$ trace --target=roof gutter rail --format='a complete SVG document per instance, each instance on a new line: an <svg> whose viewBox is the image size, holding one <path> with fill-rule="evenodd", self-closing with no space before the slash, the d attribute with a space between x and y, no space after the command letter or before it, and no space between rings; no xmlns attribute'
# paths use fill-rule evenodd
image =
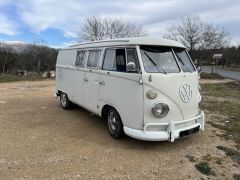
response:
<svg viewBox="0 0 240 180"><path fill-rule="evenodd" d="M99 41L95 41L82 43L76 44L68 47L73 47L81 45L93 44L97 43L110 42L129 42L129 40L103 40Z"/></svg>

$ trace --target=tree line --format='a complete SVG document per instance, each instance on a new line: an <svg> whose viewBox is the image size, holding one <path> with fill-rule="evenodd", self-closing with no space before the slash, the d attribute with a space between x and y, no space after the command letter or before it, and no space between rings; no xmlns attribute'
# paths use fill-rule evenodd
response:
<svg viewBox="0 0 240 180"><path fill-rule="evenodd" d="M231 67L240 67L240 46L233 46L229 47L224 47L217 49L207 49L195 50L191 51L191 56L193 60L197 60L200 65L209 65L213 62L215 62L213 58L213 55L216 54L222 54L222 58L218 60L217 65L219 65Z"/></svg>
<svg viewBox="0 0 240 180"><path fill-rule="evenodd" d="M230 35L224 28L215 26L210 23L202 21L199 16L191 16L182 19L178 25L172 25L167 29L167 33L163 37L181 42L183 44L187 47L193 60L198 60L202 64L209 64L213 58L213 54L218 53L223 54L222 63L229 66L233 65L240 66L240 47L230 47ZM39 73L41 72L55 69L57 54L58 50L46 46L43 41L36 41L34 44L28 45L20 52L17 51L9 45L0 42L0 64L1 68L0 72L4 73L9 72L15 72L20 69L20 70L33 71ZM79 32L79 42L88 41L92 41L110 39L130 37L134 37L149 36L149 34L144 30L142 26L132 22L123 20L119 18L112 19L112 18L96 16L92 16L86 18Z"/></svg>
<svg viewBox="0 0 240 180"><path fill-rule="evenodd" d="M34 44L25 45L25 47L21 50L12 47L13 46L5 43L1 43L0 46L0 62L1 70L0 72L5 73L15 73L20 70L21 71L25 71L41 73L41 72L53 70L55 69L56 60L58 51L56 49L52 48L49 47L39 42L35 42Z"/></svg>

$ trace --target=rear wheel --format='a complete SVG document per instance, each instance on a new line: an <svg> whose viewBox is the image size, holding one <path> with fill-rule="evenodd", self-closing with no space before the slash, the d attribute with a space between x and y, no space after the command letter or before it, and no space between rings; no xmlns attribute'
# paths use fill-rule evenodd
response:
<svg viewBox="0 0 240 180"><path fill-rule="evenodd" d="M67 95L67 94L62 92L60 96L60 101L62 108L68 110L68 109L72 109L73 105L73 104L69 99Z"/></svg>
<svg viewBox="0 0 240 180"><path fill-rule="evenodd" d="M107 116L108 125L108 129L110 134L113 138L118 139L122 137L124 135L123 126L120 116L118 113L114 108L110 108L108 111Z"/></svg>

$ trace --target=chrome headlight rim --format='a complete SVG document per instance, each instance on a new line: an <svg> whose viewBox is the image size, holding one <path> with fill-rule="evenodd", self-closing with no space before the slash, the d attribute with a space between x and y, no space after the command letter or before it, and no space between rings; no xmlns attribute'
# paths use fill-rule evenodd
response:
<svg viewBox="0 0 240 180"><path fill-rule="evenodd" d="M158 118L162 118L166 116L168 113L170 109L168 105L164 103L160 102L157 102L152 106L151 110L152 108L152 112L154 116ZM162 112L159 114L156 113L156 106L162 106Z"/></svg>

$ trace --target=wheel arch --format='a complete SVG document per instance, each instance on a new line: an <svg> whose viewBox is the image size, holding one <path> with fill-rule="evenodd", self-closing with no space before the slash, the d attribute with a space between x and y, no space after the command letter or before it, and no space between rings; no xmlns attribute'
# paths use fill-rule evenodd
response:
<svg viewBox="0 0 240 180"><path fill-rule="evenodd" d="M116 111L116 108L110 105L106 104L102 107L101 113L101 117L104 119L106 119L108 110L111 108L114 108Z"/></svg>
<svg viewBox="0 0 240 180"><path fill-rule="evenodd" d="M60 96L62 92L61 90L57 90L56 93L57 96Z"/></svg>
<svg viewBox="0 0 240 180"><path fill-rule="evenodd" d="M114 106L109 104L105 104L102 106L101 113L100 114L102 118L106 119L107 115L108 109L111 108L115 109L118 113L120 117L121 121L123 124L124 126L126 122L124 120L124 116L120 110L119 109L121 108L117 108Z"/></svg>

